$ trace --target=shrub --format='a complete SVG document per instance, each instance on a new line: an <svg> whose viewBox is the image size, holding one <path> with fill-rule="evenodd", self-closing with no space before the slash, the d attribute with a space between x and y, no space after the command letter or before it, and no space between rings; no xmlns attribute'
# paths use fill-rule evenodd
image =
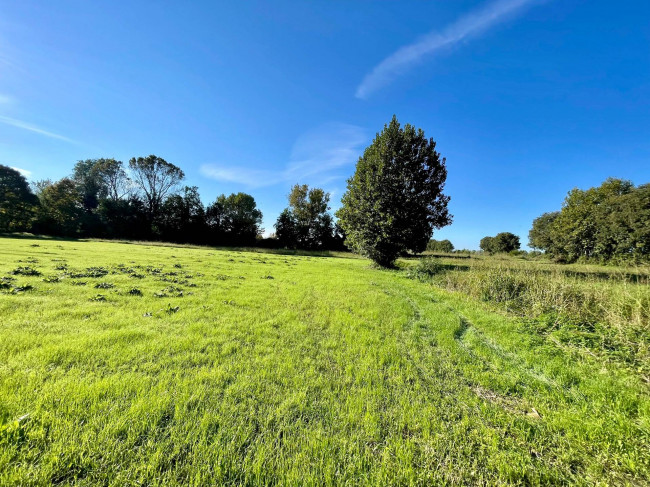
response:
<svg viewBox="0 0 650 487"><path fill-rule="evenodd" d="M434 276L444 271L444 266L440 262L435 259L428 258L426 259L420 259L415 267L409 269L408 274L409 277L420 280L429 280Z"/></svg>

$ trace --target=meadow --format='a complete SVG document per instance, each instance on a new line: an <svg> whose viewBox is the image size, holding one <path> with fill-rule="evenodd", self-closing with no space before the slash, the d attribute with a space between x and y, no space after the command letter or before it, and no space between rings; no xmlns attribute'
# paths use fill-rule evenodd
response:
<svg viewBox="0 0 650 487"><path fill-rule="evenodd" d="M650 480L650 405L648 371L648 309L649 301L648 270L558 265L504 258L403 260L397 270L382 270L348 254L305 254L136 243L25 238L0 238L0 485L554 485L647 485Z"/></svg>

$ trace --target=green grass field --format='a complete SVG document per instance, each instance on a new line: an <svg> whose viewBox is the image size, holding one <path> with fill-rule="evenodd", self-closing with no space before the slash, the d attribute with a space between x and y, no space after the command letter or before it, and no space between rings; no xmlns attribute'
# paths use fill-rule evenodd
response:
<svg viewBox="0 0 650 487"><path fill-rule="evenodd" d="M480 294L472 295L468 272L438 282L409 278L409 269L387 271L372 268L366 260L342 256L326 257L141 244L1 238L0 249L0 485L268 485L437 485L523 484L528 485L647 485L650 480L650 405L644 350L619 351L631 354L629 360L579 341L567 341L531 326L528 313L514 313ZM631 293L644 303L648 283L639 282ZM606 326L618 329L625 326L620 317ZM620 340L632 340L623 330Z"/></svg>

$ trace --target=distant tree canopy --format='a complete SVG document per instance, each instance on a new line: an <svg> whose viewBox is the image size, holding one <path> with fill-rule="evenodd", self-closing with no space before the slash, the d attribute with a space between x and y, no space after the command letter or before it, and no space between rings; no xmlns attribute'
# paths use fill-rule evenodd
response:
<svg viewBox="0 0 650 487"><path fill-rule="evenodd" d="M553 224L561 212L557 211L555 212L551 212L545 213L533 221L533 226L529 233L529 247L538 250L550 250L553 242L551 235L551 229Z"/></svg>
<svg viewBox="0 0 650 487"><path fill-rule="evenodd" d="M144 157L132 158L129 162L129 167L133 176L133 181L145 205L150 222L155 222L160 215L161 206L166 197L184 180L185 176L184 172L178 167L154 155Z"/></svg>
<svg viewBox="0 0 650 487"><path fill-rule="evenodd" d="M493 237L488 236L481 239L480 244L481 250L491 253L505 253L520 249L520 237L509 232L502 232Z"/></svg>
<svg viewBox="0 0 650 487"><path fill-rule="evenodd" d="M54 183L44 185L38 194L40 205L36 224L37 232L60 236L75 236L79 234L84 216L84 203L83 196L78 190L74 181L68 177Z"/></svg>
<svg viewBox="0 0 650 487"><path fill-rule="evenodd" d="M8 166L0 165L0 232L6 232L27 231L31 229L32 223L36 215L36 211L38 206L38 198L33 194L25 177L18 171Z"/></svg>
<svg viewBox="0 0 650 487"><path fill-rule="evenodd" d="M629 181L610 178L597 187L586 190L574 189L569 192L559 212L545 214L534 220L529 236L530 245L546 252L560 260L573 262L579 259L606 261L616 259L637 261L648 260L650 256L650 184L641 185L636 187Z"/></svg>
<svg viewBox="0 0 650 487"><path fill-rule="evenodd" d="M288 196L289 207L282 211L275 224L276 236L280 246L287 248L310 249L335 249L341 247L341 240L331 214L329 205L330 195L320 188L309 189L308 185L295 184Z"/></svg>
<svg viewBox="0 0 650 487"><path fill-rule="evenodd" d="M440 240L431 239L427 245L427 250L433 252L450 253L454 251L454 247L451 241L447 239L438 241Z"/></svg>
<svg viewBox="0 0 650 487"><path fill-rule="evenodd" d="M0 165L0 232L28 231L66 237L92 237L167 240L175 242L240 246L255 245L262 232L261 228L262 214L252 196L244 193L219 196L213 204L205 209L196 186L179 187L185 176L181 169L159 157L152 155L130 159L128 173L121 161L113 159L90 159L76 162L70 177L54 182L47 180L38 181L33 184L37 194L33 194L25 178L16 170Z"/></svg>
<svg viewBox="0 0 650 487"><path fill-rule="evenodd" d="M93 210L99 205L99 201L103 199L119 200L127 195L132 188L132 182L128 177L123 167L123 163L114 159L105 159L90 159L77 162L73 170L73 174L71 179L75 182L78 190L82 197L82 201L86 210Z"/></svg>
<svg viewBox="0 0 650 487"><path fill-rule="evenodd" d="M447 209L449 197L443 194L447 173L445 160L435 149L435 141L426 138L423 131L407 124L402 128L394 115L391 121L365 150L356 167L355 173L348 181L341 208L337 213L339 224L345 233L347 246L383 266L392 266L398 256L410 252L419 253L425 250L434 229L440 228L452 222Z"/></svg>
<svg viewBox="0 0 650 487"><path fill-rule="evenodd" d="M236 194L218 196L214 203L208 206L206 213L207 223L211 235L215 241L221 241L225 245L253 245L263 231L260 226L262 221L262 213L257 207L254 198L250 195L241 192Z"/></svg>

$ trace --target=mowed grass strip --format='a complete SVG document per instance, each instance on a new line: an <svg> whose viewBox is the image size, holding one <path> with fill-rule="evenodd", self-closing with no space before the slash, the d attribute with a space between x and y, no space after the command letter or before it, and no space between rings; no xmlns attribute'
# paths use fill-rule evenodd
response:
<svg viewBox="0 0 650 487"><path fill-rule="evenodd" d="M0 484L5 485L150 485L279 484L283 485L580 484L644 484L650 481L650 411L647 384L626 368L591 355L575 355L531 332L520 321L486 309L485 303L408 278L405 271L376 271L363 259L287 255L203 248L132 245L121 243L2 238L0 250L0 317Z"/></svg>

